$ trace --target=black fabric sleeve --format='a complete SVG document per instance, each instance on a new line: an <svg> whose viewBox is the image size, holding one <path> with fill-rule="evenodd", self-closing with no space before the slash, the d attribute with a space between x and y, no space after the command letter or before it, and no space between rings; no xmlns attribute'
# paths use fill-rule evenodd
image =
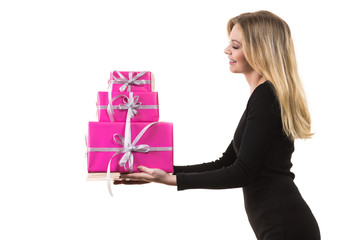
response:
<svg viewBox="0 0 360 240"><path fill-rule="evenodd" d="M231 165L220 169L198 173L179 173L176 175L177 181L177 189L180 190L201 188L206 189L219 189L241 187L245 186L251 183L258 173L267 155L271 145L271 141L273 134L272 114L271 107L274 99L267 94L261 94L261 91L254 96L252 95L249 99L247 109L246 125L241 140L241 144L235 160Z"/></svg>
<svg viewBox="0 0 360 240"><path fill-rule="evenodd" d="M235 161L236 157L236 153L235 153L233 145L233 141L232 140L227 149L219 159L215 161L200 164L183 166L174 166L174 170L173 175L175 175L179 173L186 173L203 172L218 169L229 166Z"/></svg>

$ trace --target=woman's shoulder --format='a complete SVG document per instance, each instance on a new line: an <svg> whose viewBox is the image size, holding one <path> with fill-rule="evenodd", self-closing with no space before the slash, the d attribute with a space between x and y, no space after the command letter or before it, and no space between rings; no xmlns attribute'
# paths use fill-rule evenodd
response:
<svg viewBox="0 0 360 240"><path fill-rule="evenodd" d="M275 90L272 84L269 80L268 80L263 83L259 85L255 88L248 101L247 105L247 109L255 108L266 109L270 109L274 110L279 113L280 111L278 102Z"/></svg>
<svg viewBox="0 0 360 240"><path fill-rule="evenodd" d="M272 83L268 80L263 83L258 85L253 91L248 101L249 102L255 101L259 101L263 100L264 101L271 100L275 100L276 98L276 94Z"/></svg>

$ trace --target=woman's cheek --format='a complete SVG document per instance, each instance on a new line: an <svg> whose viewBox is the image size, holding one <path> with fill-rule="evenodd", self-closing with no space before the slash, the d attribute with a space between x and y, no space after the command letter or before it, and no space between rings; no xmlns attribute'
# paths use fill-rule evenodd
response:
<svg viewBox="0 0 360 240"><path fill-rule="evenodd" d="M244 55L241 51L237 51L234 55L234 60L238 62L239 62L243 61L244 57Z"/></svg>

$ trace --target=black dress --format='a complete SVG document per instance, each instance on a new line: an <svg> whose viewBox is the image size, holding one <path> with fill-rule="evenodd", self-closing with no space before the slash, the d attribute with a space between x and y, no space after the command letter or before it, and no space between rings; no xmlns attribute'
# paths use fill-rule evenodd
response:
<svg viewBox="0 0 360 240"><path fill-rule="evenodd" d="M255 88L248 101L247 105L236 130L233 139L221 158L213 162L187 166L174 166L174 173L176 177L178 190L193 189L199 188L206 189L243 188L245 207L249 221L258 239L265 240L320 240L320 234L318 225L310 209L302 197L293 181L295 175L289 170L292 166L291 157L294 150L294 142L289 140L283 132L279 105L271 83L267 81Z"/></svg>

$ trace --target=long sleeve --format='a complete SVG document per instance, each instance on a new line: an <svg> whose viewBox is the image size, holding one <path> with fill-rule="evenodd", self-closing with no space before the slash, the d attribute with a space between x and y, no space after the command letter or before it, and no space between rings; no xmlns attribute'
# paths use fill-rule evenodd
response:
<svg viewBox="0 0 360 240"><path fill-rule="evenodd" d="M188 173L201 172L210 171L224 167L230 166L234 161L236 158L236 154L234 150L233 144L233 140L231 142L226 150L223 154L218 160L206 163L198 164L194 165L180 166L174 166L174 171L173 175L175 175L179 173Z"/></svg>
<svg viewBox="0 0 360 240"><path fill-rule="evenodd" d="M210 171L197 173L177 173L177 186L178 190L201 188L210 189L217 189L241 187L246 186L251 183L258 173L262 166L264 161L267 157L270 148L272 143L272 138L274 134L274 115L272 109L274 97L268 92L255 89L248 102L246 112L245 126L242 132L241 141L235 160L232 164L222 168Z"/></svg>

